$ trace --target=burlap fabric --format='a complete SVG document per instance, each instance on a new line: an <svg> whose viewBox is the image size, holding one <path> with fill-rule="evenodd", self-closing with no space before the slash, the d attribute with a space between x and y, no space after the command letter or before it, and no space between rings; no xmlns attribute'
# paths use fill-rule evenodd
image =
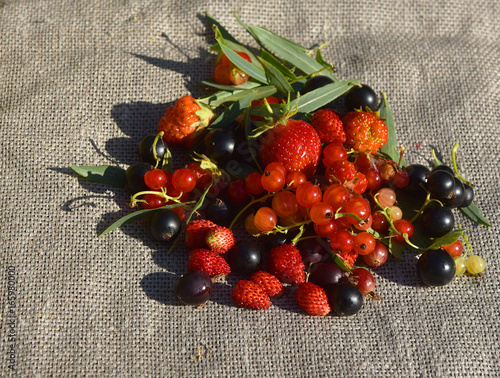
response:
<svg viewBox="0 0 500 378"><path fill-rule="evenodd" d="M241 2L233 1L0 1L0 42L1 246L0 258L1 376L191 376L245 377L262 376L413 376L497 376L499 372L499 213L500 73L500 7L497 1L362 1ZM165 246L151 241L142 223L130 225L98 239L97 235L110 223L129 212L126 194L121 190L77 179L68 168L71 164L128 166L137 161L136 146L142 137L154 131L167 106L184 94L203 95L199 81L210 76L214 55L208 49L214 38L203 17L207 10L245 44L253 42L230 14L231 8L247 23L262 26L309 47L329 42L322 55L337 67L339 78L361 78L379 91L385 91L394 111L399 141L407 147L409 163L427 163L433 147L449 162L452 143L460 142L459 159L462 173L476 184L476 203L495 227L478 227L460 214L456 221L468 230L474 250L486 259L488 267L483 278L460 277L444 288L426 288L420 284L415 271L416 258L408 254L375 270L380 301L367 301L361 312L351 318L305 316L294 302L292 291L262 312L236 308L229 297L237 276L217 284L213 300L201 310L177 305L171 294L176 281L186 271L187 253L181 248L166 257Z"/></svg>

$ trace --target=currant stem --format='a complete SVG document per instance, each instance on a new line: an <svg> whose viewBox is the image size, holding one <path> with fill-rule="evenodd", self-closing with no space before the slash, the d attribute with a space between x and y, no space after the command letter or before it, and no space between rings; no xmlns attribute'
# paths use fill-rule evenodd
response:
<svg viewBox="0 0 500 378"><path fill-rule="evenodd" d="M473 186L473 184L469 181L467 180L459 173L458 168L457 161L456 161L458 146L459 148L459 143L455 143L453 146L452 151L452 158L453 168L455 173L457 177L467 184L471 186Z"/></svg>
<svg viewBox="0 0 500 378"><path fill-rule="evenodd" d="M255 198L250 201L247 205L243 207L240 211L235 217L229 226L229 229L231 229L235 226L234 225L240 216L250 207L254 204L256 203L265 201L268 198L274 195L274 193L267 193L269 194L263 196L256 199Z"/></svg>
<svg viewBox="0 0 500 378"><path fill-rule="evenodd" d="M163 137L164 133L163 131L160 131L156 136L153 142L152 149L154 158L156 162L155 167L154 166L155 170L158 166L158 162L159 164L160 160L157 155L156 148L157 143L159 139Z"/></svg>
<svg viewBox="0 0 500 378"><path fill-rule="evenodd" d="M155 191L145 191L139 192L135 194L131 197L130 205L131 207L135 207L138 200L137 198L144 195L149 194L155 195L164 198L166 202L170 201L170 200L175 202L177 203L181 203L180 198L182 197L183 193L182 193L177 197L172 197L168 196L164 190L163 188L161 192Z"/></svg>

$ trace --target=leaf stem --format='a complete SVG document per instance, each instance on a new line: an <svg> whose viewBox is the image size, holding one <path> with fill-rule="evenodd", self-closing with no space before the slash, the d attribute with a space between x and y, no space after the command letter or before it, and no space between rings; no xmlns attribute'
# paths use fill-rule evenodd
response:
<svg viewBox="0 0 500 378"><path fill-rule="evenodd" d="M252 199L247 205L242 208L232 221L228 228L231 229L233 228L236 222L241 215L249 208L254 204L256 203L265 201L268 198L274 195L274 193L269 193L261 197Z"/></svg>
<svg viewBox="0 0 500 378"><path fill-rule="evenodd" d="M459 143L455 143L453 146L452 151L452 156L453 168L455 173L457 177L467 184L471 186L473 186L473 184L469 181L467 180L459 173L458 168L457 161L456 161L458 146L459 148Z"/></svg>

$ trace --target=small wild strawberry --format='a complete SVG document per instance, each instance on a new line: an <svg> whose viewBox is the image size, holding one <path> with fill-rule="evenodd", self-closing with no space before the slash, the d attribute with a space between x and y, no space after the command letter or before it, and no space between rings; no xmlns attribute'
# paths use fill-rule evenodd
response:
<svg viewBox="0 0 500 378"><path fill-rule="evenodd" d="M191 271L200 270L206 273L211 278L218 275L226 275L230 273L230 268L228 264L224 258L218 254L212 251L205 249L198 248L190 251L188 265L188 270Z"/></svg>
<svg viewBox="0 0 500 378"><path fill-rule="evenodd" d="M296 301L303 311L310 315L317 316L326 316L331 310L328 299L328 297L324 289L316 285L311 282L306 282L301 284L295 293L295 299Z"/></svg>
<svg viewBox="0 0 500 378"><path fill-rule="evenodd" d="M360 111L358 112L349 112L343 119L344 127L346 134L346 145L351 147L358 152L368 151L366 152L376 153L378 149L384 146L387 141L388 135L388 129L384 122L380 119L372 112L366 112Z"/></svg>
<svg viewBox="0 0 500 378"><path fill-rule="evenodd" d="M236 283L234 290L233 288L232 297L233 301L239 306L254 309L267 309L270 305L270 298L259 285L251 281L247 280L241 280Z"/></svg>
<svg viewBox="0 0 500 378"><path fill-rule="evenodd" d="M168 108L165 115L161 120L158 126L158 132L164 131L163 139L169 144L173 145L188 144L193 142L203 129L207 127L214 116L212 109L204 104L198 102L191 96L183 96L177 100L176 104Z"/></svg>
<svg viewBox="0 0 500 378"><path fill-rule="evenodd" d="M322 142L330 144L331 143L338 145L342 145L346 140L346 136L342 122L338 115L332 110L328 109L318 109L315 113L311 121L311 124L317 132Z"/></svg>
<svg viewBox="0 0 500 378"><path fill-rule="evenodd" d="M207 247L205 243L206 236L209 230L217 226L216 224L208 220L204 219L190 221L186 226L185 233L185 241L186 245L189 249L198 248L205 248Z"/></svg>
<svg viewBox="0 0 500 378"><path fill-rule="evenodd" d="M208 231L205 239L205 243L209 249L217 253L222 254L226 253L230 249L235 245L235 239L233 233L230 229L222 226L215 226Z"/></svg>
<svg viewBox="0 0 500 378"><path fill-rule="evenodd" d="M283 284L279 281L277 277L265 271L260 270L252 274L250 278L251 281L259 285L266 293L270 297L275 297L280 296L284 294L284 289Z"/></svg>
<svg viewBox="0 0 500 378"><path fill-rule="evenodd" d="M299 251L296 247L290 244L284 244L271 249L268 259L268 271L279 279L282 283L299 284L305 281L305 266Z"/></svg>

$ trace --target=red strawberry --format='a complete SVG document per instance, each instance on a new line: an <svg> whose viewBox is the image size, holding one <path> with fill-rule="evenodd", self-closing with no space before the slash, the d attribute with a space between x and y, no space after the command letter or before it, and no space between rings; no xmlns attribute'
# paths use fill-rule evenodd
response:
<svg viewBox="0 0 500 378"><path fill-rule="evenodd" d="M260 270L256 272L251 275L250 280L258 285L265 291L267 295L271 297L280 296L284 294L284 288L281 282L273 275L265 271Z"/></svg>
<svg viewBox="0 0 500 378"><path fill-rule="evenodd" d="M325 316L330 313L331 309L329 305L328 297L324 289L310 282L306 282L301 284L295 293L295 299L296 301L303 311L310 315L316 316L317 315L321 316Z"/></svg>
<svg viewBox="0 0 500 378"><path fill-rule="evenodd" d="M270 298L259 285L251 281L245 280L239 280L236 284L232 294L233 301L238 305L244 307L254 309L267 309L270 305Z"/></svg>
<svg viewBox="0 0 500 378"><path fill-rule="evenodd" d="M333 143L337 145L341 145L346 142L346 137L343 125L341 120L337 114L333 111L328 109L318 109L315 113L312 119L311 124L317 132L320 138L323 143Z"/></svg>
<svg viewBox="0 0 500 378"><path fill-rule="evenodd" d="M235 243L235 239L232 231L228 228L221 226L216 226L211 228L206 235L205 242L209 249L217 253L222 254L226 253L229 249L233 247Z"/></svg>
<svg viewBox="0 0 500 378"><path fill-rule="evenodd" d="M315 129L309 124L301 120L296 120L288 119L286 125L279 124L265 134L260 143L259 152L259 156L263 166L267 166L270 162L280 162L289 171L302 171L309 179L313 175L319 163L321 151L321 141Z"/></svg>
<svg viewBox="0 0 500 378"><path fill-rule="evenodd" d="M299 284L305 281L305 266L302 260L299 250L294 246L290 244L284 244L271 249L268 260L268 268L269 272L277 277L282 283Z"/></svg>
<svg viewBox="0 0 500 378"><path fill-rule="evenodd" d="M217 275L226 275L230 273L230 268L228 264L223 257L218 254L207 249L198 248L190 251L188 265L188 270L191 271L200 270L206 273L211 278Z"/></svg>
<svg viewBox="0 0 500 378"><path fill-rule="evenodd" d="M354 265L358 257L358 252L357 252L353 249L348 252L337 251L335 252L336 254L342 261L347 267L352 268Z"/></svg>
<svg viewBox="0 0 500 378"><path fill-rule="evenodd" d="M189 249L198 248L205 248L207 247L205 243L206 236L209 230L217 226L216 224L208 220L204 219L190 221L186 226L185 235L185 241L186 245Z"/></svg>
<svg viewBox="0 0 500 378"><path fill-rule="evenodd" d="M372 112L366 112L360 111L358 112L349 112L343 119L344 127L346 135L346 145L359 152L367 151L368 152L375 153L387 142L388 134L388 129L384 122L380 119Z"/></svg>
<svg viewBox="0 0 500 378"><path fill-rule="evenodd" d="M284 99L270 96L269 96L265 98L267 99L266 100L269 105L274 104L278 104L287 102ZM261 100L256 100L252 101L251 106L252 107L256 107L264 105L264 99L259 99ZM250 118L253 120L257 121L264 120L264 117L250 114Z"/></svg>
<svg viewBox="0 0 500 378"><path fill-rule="evenodd" d="M210 107L198 102L191 96L184 96L177 100L176 104L168 108L165 115L161 120L158 126L158 132L164 131L163 139L170 145L178 145L192 142L198 136L200 131L208 126L214 114Z"/></svg>

